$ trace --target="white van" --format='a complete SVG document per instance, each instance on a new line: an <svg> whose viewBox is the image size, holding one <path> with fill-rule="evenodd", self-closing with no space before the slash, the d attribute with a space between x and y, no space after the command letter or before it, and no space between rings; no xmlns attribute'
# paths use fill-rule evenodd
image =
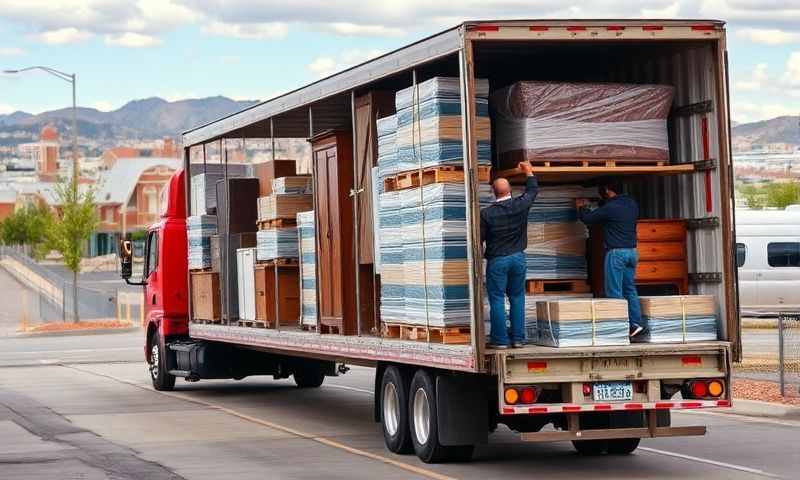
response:
<svg viewBox="0 0 800 480"><path fill-rule="evenodd" d="M800 312L800 205L793 205L784 210L736 210L736 259L738 270L740 301L740 311L743 316L764 315L775 315L779 312Z"/></svg>

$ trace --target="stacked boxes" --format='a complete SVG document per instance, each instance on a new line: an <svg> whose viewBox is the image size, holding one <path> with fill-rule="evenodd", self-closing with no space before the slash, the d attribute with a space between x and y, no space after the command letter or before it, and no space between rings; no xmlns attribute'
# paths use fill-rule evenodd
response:
<svg viewBox="0 0 800 480"><path fill-rule="evenodd" d="M679 342L716 341L718 337L717 326L716 306L713 295L679 295L671 296L640 297L642 312L642 324L644 331L635 337L635 341L656 343L661 342Z"/></svg>
<svg viewBox="0 0 800 480"><path fill-rule="evenodd" d="M312 177L309 175L304 175L300 176L292 176L276 178L272 180L272 192L275 194L309 194L312 190Z"/></svg>
<svg viewBox="0 0 800 480"><path fill-rule="evenodd" d="M396 143L398 171L403 171L442 165L463 165L463 147L460 88L459 78L436 77L400 91L396 95L397 126ZM489 165L491 158L491 129L488 105L489 83L484 79L477 79L475 83L476 95L476 111L477 119L474 132L478 145L478 164Z"/></svg>
<svg viewBox="0 0 800 480"><path fill-rule="evenodd" d="M286 193L285 194L274 193L268 196L258 198L258 218L259 222L265 222L278 219L288 219L295 220L298 212L307 211L313 208L313 196L309 194Z"/></svg>
<svg viewBox="0 0 800 480"><path fill-rule="evenodd" d="M537 302L537 344L555 347L573 347L623 345L629 345L629 326L627 301L616 299L593 299L579 300L569 299Z"/></svg>
<svg viewBox="0 0 800 480"><path fill-rule="evenodd" d="M212 267L211 237L217 233L217 221L216 216L210 215L196 215L188 217L186 222L187 228L188 250L188 265L190 270L198 270Z"/></svg>
<svg viewBox="0 0 800 480"><path fill-rule="evenodd" d="M540 294L532 295L526 295L525 300L525 323L526 339L528 343L537 343L539 336L538 323L537 302L544 302L560 300L581 299L588 299L592 298L592 293L579 294L559 295L544 295ZM484 308L483 312L485 324L485 332L488 337L491 331L490 318L491 311L488 296L484 294ZM509 319L510 305L506 297L505 302L506 319ZM506 328L510 328L509 321Z"/></svg>
<svg viewBox="0 0 800 480"><path fill-rule="evenodd" d="M596 197L596 191L575 186L542 187L529 212L528 221L528 244L525 251L527 265L526 278L542 280L551 279L587 279L586 244L588 232L584 224L577 219L576 199Z"/></svg>
<svg viewBox="0 0 800 480"><path fill-rule="evenodd" d="M381 319L385 322L402 322L404 315L404 272L403 268L402 209L400 202L400 192L395 191L380 193L379 198L379 226L380 234L378 235L381 271L381 285L380 308Z"/></svg>
<svg viewBox="0 0 800 480"><path fill-rule="evenodd" d="M299 258L297 228L293 226L289 227L276 227L260 230L256 233L257 257L257 261L264 261L282 258Z"/></svg>
<svg viewBox="0 0 800 480"><path fill-rule="evenodd" d="M308 211L297 213L297 229L300 247L300 271L301 293L301 325L315 327L317 320L316 263L316 243L314 219L314 211Z"/></svg>
<svg viewBox="0 0 800 480"><path fill-rule="evenodd" d="M225 177L223 170L224 165L218 164L211 164L203 166L206 172L192 176L191 181L190 215L212 214L216 214L217 200L216 183L224 179ZM244 164L229 164L227 167L227 177L229 178L249 176L252 166Z"/></svg>

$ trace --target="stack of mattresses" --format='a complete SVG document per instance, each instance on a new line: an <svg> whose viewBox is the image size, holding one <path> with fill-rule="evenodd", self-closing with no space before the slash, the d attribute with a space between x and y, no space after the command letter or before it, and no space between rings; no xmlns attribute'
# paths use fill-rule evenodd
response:
<svg viewBox="0 0 800 480"><path fill-rule="evenodd" d="M273 193L272 195L258 198L258 218L259 222L268 221L278 219L296 219L297 212L307 211L313 208L313 195L309 194L295 194L297 193L281 194Z"/></svg>
<svg viewBox="0 0 800 480"><path fill-rule="evenodd" d="M317 317L316 266L316 244L314 218L314 211L297 213L297 229L299 238L300 250L300 270L301 292L301 324L311 326L316 326Z"/></svg>
<svg viewBox="0 0 800 480"><path fill-rule="evenodd" d="M259 230L256 234L256 242L257 246L256 257L258 261L265 261L280 258L298 258L299 254L298 245L298 233L296 227L292 226L290 227L276 227Z"/></svg>
<svg viewBox="0 0 800 480"><path fill-rule="evenodd" d="M384 178L398 173L398 163L396 143L397 129L397 118L394 114L377 120L376 125L378 144L378 159L379 177Z"/></svg>
<svg viewBox="0 0 800 480"><path fill-rule="evenodd" d="M492 93L492 106L495 111L496 142L501 168L512 168L522 161L623 160L627 162L645 162L668 161L667 118L671 108L674 88L670 86L654 85L531 82L519 82Z"/></svg>
<svg viewBox="0 0 800 480"><path fill-rule="evenodd" d="M671 296L640 297L642 310L642 326L645 331L635 337L635 341L656 343L661 342L679 342L714 341L718 339L716 308L714 297L709 295L680 295Z"/></svg>
<svg viewBox="0 0 800 480"><path fill-rule="evenodd" d="M537 344L555 347L573 347L619 345L629 345L628 301L615 299L589 299L581 300L569 299L537 302Z"/></svg>
<svg viewBox="0 0 800 480"><path fill-rule="evenodd" d="M458 78L436 77L419 84L397 92L395 102L397 113L397 130L396 141L398 172L442 165L463 165L463 148L460 85ZM488 107L488 99L489 85L487 79L475 79L477 120L474 126L475 138L478 144L477 155L479 164L489 165L491 158L491 128Z"/></svg>
<svg viewBox="0 0 800 480"><path fill-rule="evenodd" d="M276 178L272 180L272 192L275 194L310 194L312 190L312 179L310 175L304 175L300 176L289 176Z"/></svg>
<svg viewBox="0 0 800 480"><path fill-rule="evenodd" d="M190 270L195 270L211 268L212 264L211 237L217 234L217 218L213 215L196 215L188 217L186 222L187 228L188 250L188 266Z"/></svg>
<svg viewBox="0 0 800 480"><path fill-rule="evenodd" d="M543 280L552 279L587 279L586 244L588 232L584 224L577 219L576 198L592 198L597 196L596 189L587 189L577 186L559 186L557 187L542 187L529 212L528 221L528 244L525 251L527 267L526 278ZM515 188L517 194L522 192Z"/></svg>
<svg viewBox="0 0 800 480"><path fill-rule="evenodd" d="M399 191L380 193L379 198L378 222L380 233L377 237L379 241L381 283L380 310L382 322L399 322L404 320L404 279L402 229L402 210Z"/></svg>

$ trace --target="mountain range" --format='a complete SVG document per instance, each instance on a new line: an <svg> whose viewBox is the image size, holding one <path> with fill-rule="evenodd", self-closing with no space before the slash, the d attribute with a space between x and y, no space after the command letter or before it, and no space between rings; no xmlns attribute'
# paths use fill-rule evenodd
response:
<svg viewBox="0 0 800 480"><path fill-rule="evenodd" d="M77 108L78 129L82 137L91 139L102 145L118 143L123 139L155 139L167 136L176 137L185 130L206 123L255 104L256 100L238 101L221 96L198 99L189 99L170 102L158 97L130 101L117 110L105 112L93 108L81 107ZM68 131L71 124L72 108L65 108L34 115L20 111L0 116L0 132L29 132L35 139L42 127L48 124L54 124L60 133ZM29 138L22 141L32 141Z"/></svg>
<svg viewBox="0 0 800 480"><path fill-rule="evenodd" d="M81 137L93 140L100 149L118 145L131 140L157 139L167 136L178 137L181 132L251 106L258 102L254 100L237 101L223 96L217 96L198 99L189 99L170 102L158 97L130 101L117 110L105 112L93 108L79 107L77 113ZM36 139L42 127L53 123L60 132L68 132L71 122L71 107L34 115L20 111L0 116L0 145L11 146ZM800 116L781 116L773 119L733 125L733 139L752 144L785 143L800 145Z"/></svg>

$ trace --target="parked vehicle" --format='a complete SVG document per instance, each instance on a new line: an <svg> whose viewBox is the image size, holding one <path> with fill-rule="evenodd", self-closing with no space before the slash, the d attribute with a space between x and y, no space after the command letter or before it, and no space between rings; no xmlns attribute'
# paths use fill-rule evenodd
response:
<svg viewBox="0 0 800 480"><path fill-rule="evenodd" d="M191 381L252 375L292 376L299 387L319 387L327 376L345 373L348 364L375 368L375 420L382 424L387 449L397 453L415 452L424 462L469 459L475 444L484 443L500 422L519 432L523 441L572 441L581 453L629 453L639 445L639 438L705 434L705 426L670 426L670 410L730 407L730 365L739 355L739 324L735 276L726 49L724 23L717 21L538 21L468 22L322 80L184 133L184 168L170 180L166 213L148 232L143 284L148 323L144 350L155 389L172 390L177 376ZM460 77L465 177L467 182L468 239L471 325L468 344L454 345L433 342L387 339L359 328L356 334L345 335L285 326L262 328L199 321L191 315L186 223L191 185L187 176L208 144L226 145L226 138L238 142L247 137L312 138L332 129L345 135L356 128L355 95L381 90L394 92L438 75ZM582 180L609 172L637 176L636 196L643 215L655 219L685 219L690 228L686 252L691 292L712 295L717 302L720 341L560 348L531 345L515 350L487 350L484 328L482 263L478 223L477 143L474 136L475 77L488 79L492 86L504 86L519 79L580 80L669 84L675 87L675 107L670 118L670 163L649 169L611 165L600 167L536 167L542 181ZM338 155L327 152L313 158L316 165L329 165L326 188L339 189L338 205L356 205L363 192L353 186L353 156L341 149ZM339 216L326 238L358 238L359 213ZM355 284L334 286L350 306L364 306L370 299L358 288L360 274L344 280ZM130 278L130 250L123 249L123 277ZM351 259L349 245L338 250L343 268ZM594 392L615 390L609 401ZM331 294L322 278L319 294ZM557 430L540 431L551 423Z"/></svg>
<svg viewBox="0 0 800 480"><path fill-rule="evenodd" d="M776 315L781 312L800 312L800 210L788 208L784 210L737 210L736 215L736 259L738 270L741 314L745 316Z"/></svg>

